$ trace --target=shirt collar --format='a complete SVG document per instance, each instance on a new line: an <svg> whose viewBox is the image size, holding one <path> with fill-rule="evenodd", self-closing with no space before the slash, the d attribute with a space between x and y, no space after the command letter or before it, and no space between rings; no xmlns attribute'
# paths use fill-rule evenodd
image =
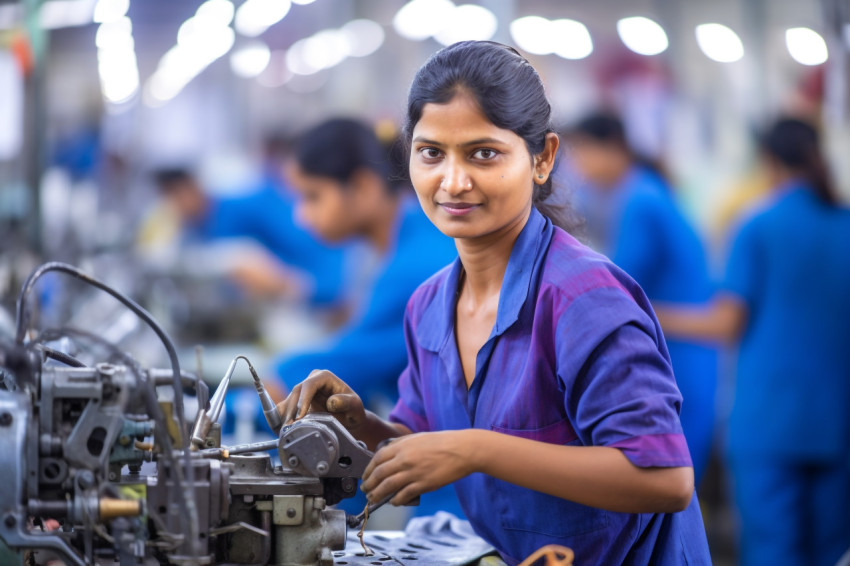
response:
<svg viewBox="0 0 850 566"><path fill-rule="evenodd" d="M513 246L502 284L496 321L491 338L503 333L518 320L520 312L528 297L531 290L532 274L539 261L542 251L550 242L554 229L551 221L544 216L533 206L530 216ZM417 329L416 335L420 345L424 348L434 352L438 352L452 334L454 325L458 282L462 269L462 265L458 257L453 263L444 282L424 312Z"/></svg>

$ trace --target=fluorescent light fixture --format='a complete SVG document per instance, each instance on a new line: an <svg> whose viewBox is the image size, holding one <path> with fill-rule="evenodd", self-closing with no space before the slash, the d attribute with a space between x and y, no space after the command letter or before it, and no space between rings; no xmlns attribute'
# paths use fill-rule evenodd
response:
<svg viewBox="0 0 850 566"><path fill-rule="evenodd" d="M459 5L450 13L450 17L441 30L433 36L440 44L447 45L466 40L490 40L494 35L498 26L497 18L491 11L484 7L471 4Z"/></svg>
<svg viewBox="0 0 850 566"><path fill-rule="evenodd" d="M551 36L550 40L553 52L562 58L574 60L582 59L590 55L593 50L593 44L589 31L585 25L577 21L569 19L558 19L550 22L548 30Z"/></svg>
<svg viewBox="0 0 850 566"><path fill-rule="evenodd" d="M723 63L729 63L738 61L744 56L744 49L741 40L735 32L725 25L714 23L703 24L698 25L695 30L697 42L700 48L706 56L715 61Z"/></svg>
<svg viewBox="0 0 850 566"><path fill-rule="evenodd" d="M393 26L397 33L406 39L415 40L424 40L438 33L445 27L456 7L451 0L411 0L396 13L393 20Z"/></svg>
<svg viewBox="0 0 850 566"><path fill-rule="evenodd" d="M314 0L293 0L291 1L295 4L303 5L307 5L312 3L316 1Z"/></svg>
<svg viewBox="0 0 850 566"><path fill-rule="evenodd" d="M269 47L264 43L260 41L255 41L240 47L232 52L230 56L230 62L231 68L236 75L246 78L251 78L256 77L262 73L269 64L271 53Z"/></svg>
<svg viewBox="0 0 850 566"><path fill-rule="evenodd" d="M290 47L286 54L286 62L287 66L291 72L297 75L310 75L319 72L321 68L313 65L308 59L306 52L306 40L299 40Z"/></svg>
<svg viewBox="0 0 850 566"><path fill-rule="evenodd" d="M364 57L373 53L379 49L385 40L385 34L382 26L376 22L366 19L351 20L339 30L347 44L348 55L354 57Z"/></svg>
<svg viewBox="0 0 850 566"><path fill-rule="evenodd" d="M803 27L798 27L787 29L785 34L787 49L794 60L803 65L812 66L820 65L826 62L828 58L828 51L826 43L821 35L811 29Z"/></svg>
<svg viewBox="0 0 850 566"><path fill-rule="evenodd" d="M106 23L115 21L125 16L129 10L130 0L98 0L93 12L93 21L99 23Z"/></svg>
<svg viewBox="0 0 850 566"><path fill-rule="evenodd" d="M239 33L245 36L252 37L258 36L264 32L270 27L283 19L291 9L291 0L247 0L236 10L234 26Z"/></svg>
<svg viewBox="0 0 850 566"><path fill-rule="evenodd" d="M132 21L126 16L117 20L102 24L98 28L95 38L95 43L99 50L119 49L128 45L133 49L134 43L132 32Z"/></svg>
<svg viewBox="0 0 850 566"><path fill-rule="evenodd" d="M54 29L78 26L90 24L93 20L94 4L94 0L48 0L42 4L39 13L39 25L45 29Z"/></svg>
<svg viewBox="0 0 850 566"><path fill-rule="evenodd" d="M669 46L668 38L663 28L656 22L647 17L624 17L617 22L617 31L620 38L627 48L636 53L648 56L656 55L665 51Z"/></svg>
<svg viewBox="0 0 850 566"><path fill-rule="evenodd" d="M206 0L196 11L194 18L198 21L214 26L228 26L234 18L235 9L233 3L229 0Z"/></svg>
<svg viewBox="0 0 850 566"><path fill-rule="evenodd" d="M511 36L518 46L523 50L530 53L540 55L549 54L554 51L554 46L552 40L552 34L550 33L551 23L548 19L537 16L526 16L515 20L510 25L510 32Z"/></svg>

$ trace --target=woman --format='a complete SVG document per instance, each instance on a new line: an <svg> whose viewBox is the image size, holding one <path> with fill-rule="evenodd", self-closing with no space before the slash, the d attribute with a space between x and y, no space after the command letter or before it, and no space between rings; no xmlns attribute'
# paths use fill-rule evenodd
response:
<svg viewBox="0 0 850 566"><path fill-rule="evenodd" d="M838 207L822 156L816 129L797 119L780 119L766 132L761 144L774 189L771 199L741 227L733 243L722 290L707 309L657 308L667 334L721 340L739 345L734 402L728 429L728 456L733 479L736 504L740 513L742 565L793 564L833 565L850 545L850 413L846 407L850 398L850 332L850 263L846 249L850 236L850 211Z"/></svg>
<svg viewBox="0 0 850 566"><path fill-rule="evenodd" d="M321 240L332 244L359 239L365 243L377 259L373 275L365 284L352 318L326 343L305 351L289 353L277 363L277 374L291 388L318 366L340 373L360 392L368 408L386 415L398 398L396 382L407 361L403 329L403 316L407 301L417 286L457 256L451 240L439 233L424 215L410 192L409 184L396 179L391 152L381 144L372 129L357 120L338 118L323 122L303 133L296 144L293 159L287 170L287 177L297 197L295 207L299 220ZM454 493L449 489L439 494L423 497L417 513L432 514L438 510L446 510L461 514Z"/></svg>
<svg viewBox="0 0 850 566"><path fill-rule="evenodd" d="M386 422L365 411L356 393L330 371L314 371L279 407L288 421L314 411L329 411L372 449L386 438L399 437L379 450L364 475L362 488L373 502L393 494L395 505L454 481L463 508L476 531L497 548L507 563L515 564L544 544L559 543L573 548L577 561L590 564L709 563L708 551L693 485L693 471L678 417L679 397L659 327L644 294L626 274L555 226L538 209L551 191L551 177L559 142L550 125L550 108L538 73L515 50L492 42L460 42L436 53L417 73L409 94L406 134L411 143L410 174L422 208L439 230L454 239L460 258L423 284L409 301L405 319L408 365L399 380L400 400Z"/></svg>
<svg viewBox="0 0 850 566"><path fill-rule="evenodd" d="M651 301L665 301L688 305L702 305L711 298L712 292L705 251L698 236L676 205L670 188L658 168L635 155L628 144L622 122L613 114L599 113L585 117L570 130L572 164L586 182L580 194L581 210L586 219L586 228L596 249L607 256L636 280ZM667 337L666 341L678 386L684 399L681 414L682 425L694 465L696 484L700 482L711 452L717 368L716 351L706 344Z"/></svg>

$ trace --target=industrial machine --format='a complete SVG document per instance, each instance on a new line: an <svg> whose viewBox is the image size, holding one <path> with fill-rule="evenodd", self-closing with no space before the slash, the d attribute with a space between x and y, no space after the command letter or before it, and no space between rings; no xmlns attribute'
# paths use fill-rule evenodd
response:
<svg viewBox="0 0 850 566"><path fill-rule="evenodd" d="M50 263L36 270L24 285L18 303L16 338L0 343L0 525L0 538L8 547L22 552L24 564L42 564L52 557L68 565L119 564L123 566L156 564L331 565L344 549L348 527L361 521L331 506L354 493L372 454L329 415L315 414L284 427L252 367L260 401L277 438L271 442L225 447L220 442L219 415L229 379L239 358L235 359L211 400L206 385L197 376L181 370L172 341L147 312L119 292L65 264ZM47 271L60 271L98 287L126 305L159 336L171 360L170 369L145 369L128 353L81 329L64 328L33 331L29 327L30 299L35 282ZM110 354L101 362L87 364L55 347L58 341L71 338L80 343L92 343ZM197 400L197 415L191 423L186 420L184 399ZM277 450L281 464L273 465L269 450Z"/></svg>

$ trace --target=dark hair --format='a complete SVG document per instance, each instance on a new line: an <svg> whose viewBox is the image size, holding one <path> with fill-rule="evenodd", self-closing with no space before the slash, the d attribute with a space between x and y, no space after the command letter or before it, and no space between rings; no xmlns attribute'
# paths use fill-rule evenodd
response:
<svg viewBox="0 0 850 566"><path fill-rule="evenodd" d="M828 205L836 205L838 201L821 150L818 132L812 125L799 119L784 117L773 123L761 137L761 144L762 151L792 172L808 181L817 196Z"/></svg>
<svg viewBox="0 0 850 566"><path fill-rule="evenodd" d="M551 108L540 76L527 60L511 47L491 41L464 41L449 46L437 52L419 69L410 87L404 136L409 147L413 129L420 119L425 105L429 103L446 104L459 92L467 92L473 97L488 120L498 127L512 131L523 139L529 152L533 157L543 151L547 134L554 132L551 122ZM552 175L534 190L533 204L557 225L572 232L576 225L565 206L547 202L553 192Z"/></svg>
<svg viewBox="0 0 850 566"><path fill-rule="evenodd" d="M159 190L164 194L172 193L179 185L191 182L195 182L195 178L188 168L180 167L173 167L155 170L152 174L152 177Z"/></svg>
<svg viewBox="0 0 850 566"><path fill-rule="evenodd" d="M657 175L666 182L669 178L665 167L657 160L648 157L634 150L629 143L624 125L620 117L615 113L609 110L602 110L587 115L568 130L568 135L583 137L598 143L618 148L626 153L632 162L649 170Z"/></svg>
<svg viewBox="0 0 850 566"><path fill-rule="evenodd" d="M294 156L301 169L307 174L332 178L344 184L359 170L366 169L376 172L390 189L388 180L390 167L387 152L372 129L360 121L346 118L336 118L324 122L304 133L296 142Z"/></svg>

